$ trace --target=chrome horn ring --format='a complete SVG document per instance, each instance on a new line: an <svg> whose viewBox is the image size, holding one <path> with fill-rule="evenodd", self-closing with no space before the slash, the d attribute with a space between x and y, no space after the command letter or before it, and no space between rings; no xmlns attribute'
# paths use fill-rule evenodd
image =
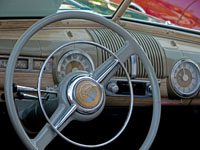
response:
<svg viewBox="0 0 200 150"><path fill-rule="evenodd" d="M75 42L70 42L65 44L61 46L55 50L48 56L43 65L40 71L38 79L38 85L37 83L38 89L38 97L40 106L45 117L47 121L55 132L65 140L73 144L81 147L92 148L100 147L108 144L115 140L124 130L126 127L131 117L132 112L133 108L134 99L133 94L133 90L130 78L128 73L122 61L118 58L116 54L115 54L111 51L105 47L97 43L86 41L73 41ZM42 101L41 94L40 89L41 91L41 80L43 72L50 58L61 49L72 44L89 44L98 47L102 50L102 49L107 52L111 54L114 58L115 61L116 59L116 63L120 64L120 65L123 69L127 77L129 85L130 91L130 100L129 111L126 119L122 127L119 131L114 137L107 141L99 144L92 145L88 145L75 142L63 135L59 130L50 120L44 108ZM75 112L76 108L73 104L74 108L73 112L74 110ZM101 79L100 79L96 82L100 82Z"/></svg>

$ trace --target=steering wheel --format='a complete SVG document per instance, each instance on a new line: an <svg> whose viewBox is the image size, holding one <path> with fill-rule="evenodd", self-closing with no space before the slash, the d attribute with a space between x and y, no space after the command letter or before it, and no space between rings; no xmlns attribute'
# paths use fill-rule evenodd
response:
<svg viewBox="0 0 200 150"><path fill-rule="evenodd" d="M131 115L133 104L133 92L131 82L128 74L123 64L131 55L136 54L141 60L146 70L152 86L153 98L153 113L152 120L148 134L140 149L144 150L149 149L154 139L158 129L161 111L160 94L159 85L158 87L157 79L152 66L148 58L142 49L133 37L124 29L117 24L101 16L89 12L77 11L68 11L66 12L58 13L45 17L34 24L25 31L15 45L8 61L5 78L5 96L7 109L13 125L20 138L28 149L38 150L42 150L54 139L57 134L70 142L79 146L88 147L97 147L105 145L113 141L120 135L127 125ZM23 47L30 38L38 31L49 24L58 21L66 19L84 19L98 23L114 31L124 39L124 44L115 54L106 48L96 43L84 41L79 41L76 43L90 44L101 48L111 54L112 56L90 74L88 73L79 71L71 73L64 78L59 84L58 93L58 100L59 102L58 107L50 118L46 115L42 102L40 92L40 84L42 73L47 62L51 56L63 47L74 43L73 42L64 44L49 55L42 68L38 80L38 94L41 107L44 114L48 122L44 126L39 132L35 138L31 139L27 134L24 129L18 116L18 115L13 97L13 76L17 59ZM87 121L94 119L102 112L105 102L105 97L104 86L115 73L120 65L124 70L127 76L131 95L129 111L126 121L121 129L112 139L101 144L93 145L85 145L74 142L63 136L60 131L62 131L72 120ZM91 89L89 92L86 90Z"/></svg>

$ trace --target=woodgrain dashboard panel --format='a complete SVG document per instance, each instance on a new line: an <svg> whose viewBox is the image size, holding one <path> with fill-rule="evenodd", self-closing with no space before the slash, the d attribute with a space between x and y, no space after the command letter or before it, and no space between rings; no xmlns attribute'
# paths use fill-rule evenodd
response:
<svg viewBox="0 0 200 150"><path fill-rule="evenodd" d="M200 66L200 58L199 54L200 46L200 39L198 35L188 33L164 28L151 26L143 24L136 23L132 23L125 21L121 21L120 25L126 29L138 31L143 33L147 33L151 35L158 40L160 44L164 49L167 60L167 64L166 66L167 70L166 77L160 80L160 88L162 99L162 105L200 105L199 94L197 97L190 99L172 98L174 99L169 98L168 85L168 77L170 73L171 69L178 59L185 57L192 57ZM37 33L31 40L34 43L29 43L31 48L28 53L24 51L23 56L29 57L32 56L39 58L43 58L48 56L49 52L53 49L52 46L61 43L74 40L84 40L93 41L93 37L90 35L86 29L90 28L103 27L100 25L89 21L77 20L64 20L52 24L46 27L42 30ZM24 20L0 20L0 54L7 55L10 53L16 41L25 30L31 25L37 21L37 19L28 20L22 19ZM17 84L27 86L36 87L37 81L37 73L31 72L16 72L14 80ZM128 105L129 101L128 97L116 97L108 97L107 101L107 105ZM143 106L152 105L152 98L135 98L135 106ZM52 73L44 73L43 88L47 86L54 86ZM3 91L4 83L4 71L0 71L0 93L4 92ZM91 49L86 48L92 55L97 57L100 56L98 53L93 53ZM99 63L95 62L95 66Z"/></svg>
<svg viewBox="0 0 200 150"><path fill-rule="evenodd" d="M190 42L195 42L200 43L200 39L198 35L196 35L188 33L160 27L155 26L151 26L140 23L131 22L125 21L120 21L120 25L125 28L139 31L148 33L159 36L163 36L166 38L175 38L181 40L186 40L187 42L192 41ZM102 26L96 23L90 21L84 20L79 20L75 19L73 20L65 20L57 22L54 23L49 25L45 28L85 28L102 27ZM27 19L17 20L13 20L15 19L11 20L0 20L0 30L5 30L9 31L9 29L14 30L20 30L25 29L29 27L37 21L37 19L31 19L25 20Z"/></svg>

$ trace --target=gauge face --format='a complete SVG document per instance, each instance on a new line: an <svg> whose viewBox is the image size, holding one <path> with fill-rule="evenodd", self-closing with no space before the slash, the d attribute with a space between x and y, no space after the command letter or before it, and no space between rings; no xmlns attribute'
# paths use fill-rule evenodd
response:
<svg viewBox="0 0 200 150"><path fill-rule="evenodd" d="M200 84L200 73L198 65L194 62L190 60L186 59L188 60L181 60L176 63L173 68L171 74L171 84L173 88L176 93L177 94L181 97L190 97L194 95L198 92Z"/></svg>
<svg viewBox="0 0 200 150"><path fill-rule="evenodd" d="M79 50L74 50L66 53L61 57L58 63L57 70L57 78L59 83L68 73L80 70L84 71L91 72L94 70L94 66L92 60L88 54L83 51Z"/></svg>

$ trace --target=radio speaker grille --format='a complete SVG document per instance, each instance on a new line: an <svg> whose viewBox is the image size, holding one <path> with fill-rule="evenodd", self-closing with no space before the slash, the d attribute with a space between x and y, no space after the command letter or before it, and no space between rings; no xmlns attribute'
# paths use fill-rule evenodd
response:
<svg viewBox="0 0 200 150"><path fill-rule="evenodd" d="M151 62L157 76L157 78L162 78L166 77L166 69L165 71L166 59L165 54L163 49L155 38L149 34L137 31L132 30L128 30L128 31L137 41L143 49L147 55ZM94 28L92 29L88 29L88 31L91 35L93 37L94 41L106 47L112 51L113 52L115 52L120 49L121 46L123 45L124 41L120 36L111 30L110 29L102 28ZM139 59L140 58L136 57L136 67L137 65L136 76L138 78L147 78L147 73L146 73L142 63ZM131 73L131 58L124 63L130 75ZM107 52L103 51L101 51L101 61L104 62L109 56ZM117 73L116 76L121 77L125 76L121 68Z"/></svg>

